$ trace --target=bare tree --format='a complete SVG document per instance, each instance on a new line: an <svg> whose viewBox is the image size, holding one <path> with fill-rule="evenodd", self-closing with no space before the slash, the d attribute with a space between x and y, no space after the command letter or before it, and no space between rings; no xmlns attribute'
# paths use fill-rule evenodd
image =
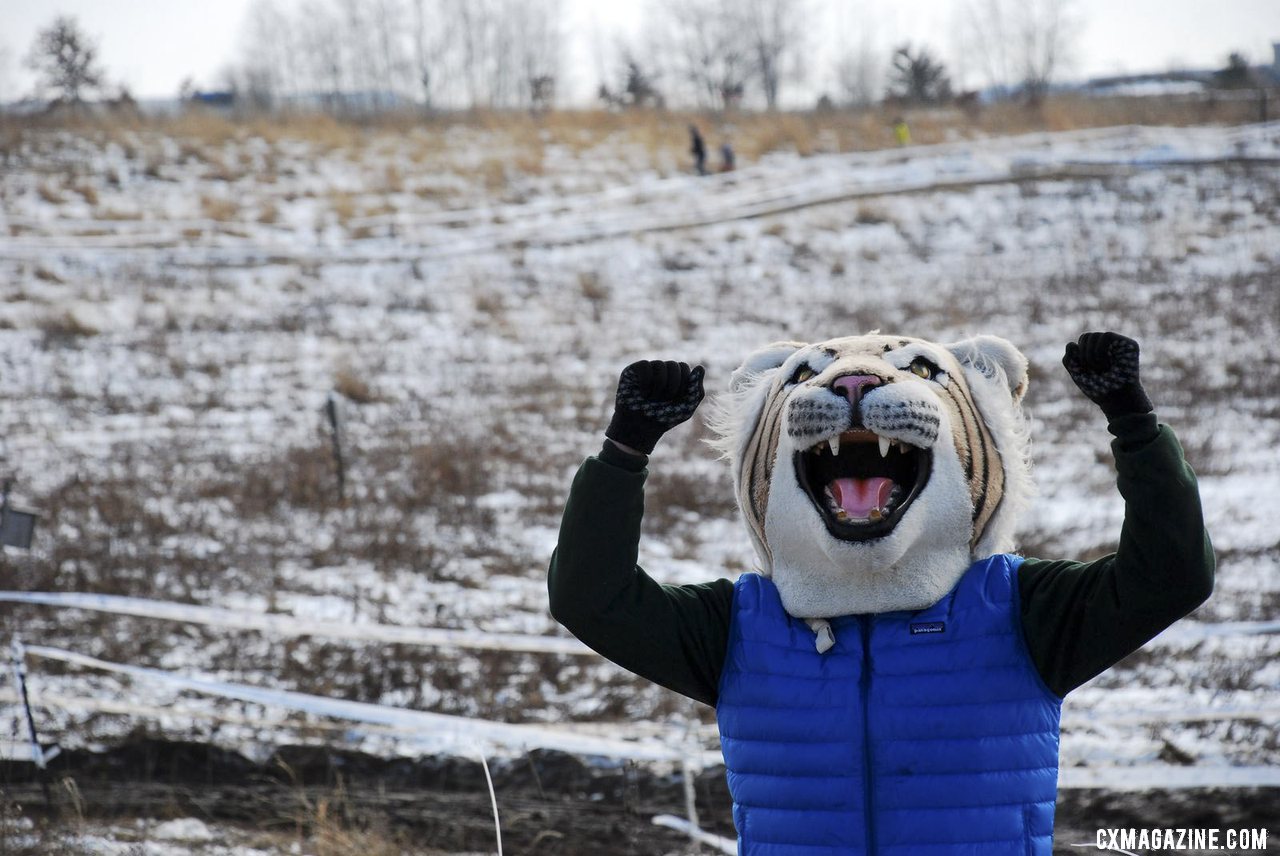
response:
<svg viewBox="0 0 1280 856"><path fill-rule="evenodd" d="M348 101L351 102L351 96L362 99L377 91L380 83L380 63L378 38L373 11L365 0L338 0L338 13L343 29L343 40L347 50L348 82Z"/></svg>
<svg viewBox="0 0 1280 856"><path fill-rule="evenodd" d="M455 46L457 65L466 103L471 107L477 107L487 100L492 104L493 96L491 33L493 25L493 0L441 0L441 13Z"/></svg>
<svg viewBox="0 0 1280 856"><path fill-rule="evenodd" d="M0 105L10 96L9 91L11 84L11 75L10 68L12 60L11 50L5 45L0 44Z"/></svg>
<svg viewBox="0 0 1280 856"><path fill-rule="evenodd" d="M984 85L990 87L1012 87L1017 80L1014 64L1015 40L1013 15L1017 11L1009 7L1008 0L965 0L957 9L958 22L955 28L960 45L957 54L969 65L975 67Z"/></svg>
<svg viewBox="0 0 1280 856"><path fill-rule="evenodd" d="M308 100L318 97L331 109L383 109L408 98L429 106L440 99L476 107L548 106L553 100L563 58L562 0L264 0L255 0L247 16L243 39L244 58L235 72L236 89L258 106L281 105L283 96Z"/></svg>
<svg viewBox="0 0 1280 856"><path fill-rule="evenodd" d="M768 110L776 110L780 86L783 81L801 78L803 71L802 58L806 40L805 23L811 18L806 0L741 0L739 8L745 26L755 72L758 76Z"/></svg>
<svg viewBox="0 0 1280 856"><path fill-rule="evenodd" d="M876 45L874 37L870 30L864 29L856 43L851 43L842 48L842 55L835 67L837 83L844 102L853 107L866 107L876 102L883 92L883 70L885 62L885 52Z"/></svg>
<svg viewBox="0 0 1280 856"><path fill-rule="evenodd" d="M563 54L562 5L560 0L517 0L504 16L504 31L509 34L520 80L522 96L527 97L529 106L539 109L548 108L554 99L556 82L560 78Z"/></svg>
<svg viewBox="0 0 1280 856"><path fill-rule="evenodd" d="M56 92L55 103L82 104L84 91L98 89L103 85L103 72L97 62L97 45L81 30L75 18L60 15L46 28L38 32L26 61L27 65L41 76L40 85L43 90Z"/></svg>
<svg viewBox="0 0 1280 856"><path fill-rule="evenodd" d="M1032 102L1042 98L1055 78L1070 60L1081 31L1079 0L967 0L960 8L959 30L966 54L975 60L987 86L1017 86Z"/></svg>
<svg viewBox="0 0 1280 856"><path fill-rule="evenodd" d="M364 0L368 42L372 50L370 58L370 105L375 109L386 107L408 83L414 63L410 54L408 10L400 0Z"/></svg>
<svg viewBox="0 0 1280 856"><path fill-rule="evenodd" d="M1024 0L1019 4L1018 51L1017 58L1023 86L1028 98L1036 102L1043 98L1055 76L1070 59L1080 30L1076 9L1076 0Z"/></svg>
<svg viewBox="0 0 1280 856"><path fill-rule="evenodd" d="M339 108L344 93L350 85L350 68L344 29L340 17L333 8L320 0L308 0L298 8L295 42L304 82L311 94L319 96L330 111Z"/></svg>
<svg viewBox="0 0 1280 856"><path fill-rule="evenodd" d="M472 107L546 106L554 96L555 84L560 77L564 43L561 0L439 0L439 11L452 48L451 62L460 81L465 103Z"/></svg>
<svg viewBox="0 0 1280 856"><path fill-rule="evenodd" d="M445 58L447 54L447 42L444 26L444 19L436 2L427 7L426 0L413 0L414 14L414 29L413 33L415 82L420 89L424 106L429 109L433 106L436 95L447 83L448 76L445 70Z"/></svg>
<svg viewBox="0 0 1280 856"><path fill-rule="evenodd" d="M667 0L650 8L656 17L651 20L653 43L662 47L665 65L670 67L673 79L681 81L698 106L727 110L740 102L755 71L753 49L741 16L739 4L733 0Z"/></svg>
<svg viewBox="0 0 1280 856"><path fill-rule="evenodd" d="M287 94L296 94L299 88L298 71L301 58L292 43L293 26L285 12L271 0L260 0L250 7L245 21L242 46L244 59L239 69L235 73L235 89L237 98L255 110L276 109Z"/></svg>
<svg viewBox="0 0 1280 856"><path fill-rule="evenodd" d="M490 41L489 30L492 26L492 0L441 0L440 11L447 22L447 27L453 41L460 81L467 106L477 107L486 99L492 100L492 88L485 83L493 80L490 65Z"/></svg>

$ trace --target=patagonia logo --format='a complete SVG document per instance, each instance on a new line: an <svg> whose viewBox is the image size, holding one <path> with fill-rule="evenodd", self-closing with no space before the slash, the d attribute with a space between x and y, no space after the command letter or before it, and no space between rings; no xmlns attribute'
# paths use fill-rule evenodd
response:
<svg viewBox="0 0 1280 856"><path fill-rule="evenodd" d="M930 634L945 633L945 622L937 621L939 622L926 622L912 623L910 626L910 635Z"/></svg>

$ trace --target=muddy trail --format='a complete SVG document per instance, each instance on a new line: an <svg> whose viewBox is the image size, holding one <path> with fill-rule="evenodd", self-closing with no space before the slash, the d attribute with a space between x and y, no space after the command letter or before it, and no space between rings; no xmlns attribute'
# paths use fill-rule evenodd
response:
<svg viewBox="0 0 1280 856"><path fill-rule="evenodd" d="M103 752L68 751L55 758L43 776L29 763L0 762L0 791L5 805L52 823L81 817L110 821L190 817L248 828L305 834L316 824L336 824L348 830L375 831L411 846L412 852L491 852L494 848L492 809L480 761L446 757L386 759L320 747L284 746L262 763L209 745L138 738ZM502 820L504 853L577 855L711 853L709 846L699 850L682 835L652 824L658 814L684 815L684 788L679 773L663 775L641 766L601 760L590 762L558 752L536 751L522 757L489 762ZM1079 853L1072 844L1093 842L1098 827L1265 827L1276 823L1280 792L1274 789L1207 789L1126 793L1081 790L1060 792L1055 853ZM698 816L703 828L732 839L731 803L721 767L700 773L695 782Z"/></svg>

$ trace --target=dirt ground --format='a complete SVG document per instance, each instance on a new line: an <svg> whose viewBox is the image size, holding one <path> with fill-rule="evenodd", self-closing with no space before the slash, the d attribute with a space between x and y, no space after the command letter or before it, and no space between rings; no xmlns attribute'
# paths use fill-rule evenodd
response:
<svg viewBox="0 0 1280 856"><path fill-rule="evenodd" d="M302 842L302 851L335 854L490 852L494 838L491 807L480 763L456 758L383 759L315 747L283 747L263 763L207 745L138 738L104 752L68 751L54 760L42 781L30 764L0 763L0 781L7 823L24 816L35 822L20 848L12 835L0 835L0 852L69 852L48 849L60 828L83 823L188 817ZM655 814L685 814L680 775L662 775L641 767L612 763L589 764L566 754L538 751L517 759L491 762L503 829L504 852L514 854L664 854L697 852L682 835L652 824ZM1123 794L1098 791L1063 791L1058 804L1056 853L1080 853L1073 844L1093 842L1098 827L1265 827L1277 819L1280 792L1254 789L1161 791ZM695 782L702 827L731 838L730 800L721 768L705 771Z"/></svg>

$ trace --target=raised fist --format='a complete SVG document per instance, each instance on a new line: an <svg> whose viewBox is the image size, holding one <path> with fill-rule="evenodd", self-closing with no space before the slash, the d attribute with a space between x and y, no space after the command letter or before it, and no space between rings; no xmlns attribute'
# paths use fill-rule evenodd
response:
<svg viewBox="0 0 1280 856"><path fill-rule="evenodd" d="M1139 380L1139 344L1134 340L1114 332L1087 332L1080 336L1078 342L1067 344L1062 363L1074 382L1086 396L1099 405L1108 419L1126 415L1152 412L1152 404Z"/></svg>
<svg viewBox="0 0 1280 856"><path fill-rule="evenodd" d="M619 380L614 413L605 435L614 442L645 454L650 454L663 434L691 417L702 399L704 370L702 366L691 368L683 361L637 361L623 369Z"/></svg>

